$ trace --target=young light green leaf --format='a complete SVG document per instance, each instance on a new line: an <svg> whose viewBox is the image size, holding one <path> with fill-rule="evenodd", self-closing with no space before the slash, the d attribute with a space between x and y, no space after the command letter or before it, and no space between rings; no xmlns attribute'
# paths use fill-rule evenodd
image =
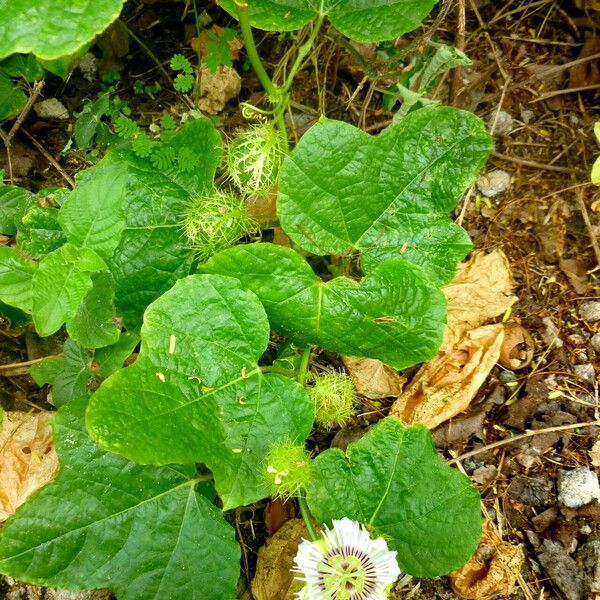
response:
<svg viewBox="0 0 600 600"><path fill-rule="evenodd" d="M218 273L237 278L245 288L256 293L265 307L273 328L288 336L299 345L316 344L326 349L350 356L376 358L397 369L404 368L433 357L441 342L446 318L446 304L443 294L433 285L420 268L401 260L386 261L373 270L359 283L342 276L325 283L318 278L304 259L293 250L272 244L251 244L231 248L216 255L202 267L203 272Z"/></svg>
<svg viewBox="0 0 600 600"><path fill-rule="evenodd" d="M23 206L18 208L15 215L15 225L17 229L16 243L19 249L32 258L41 258L62 246L67 241L64 233L58 222L59 211L56 207L41 206L33 196L27 199Z"/></svg>
<svg viewBox="0 0 600 600"><path fill-rule="evenodd" d="M84 171L76 178L77 185L74 191L69 194L60 209L59 222L69 242L75 245L90 248L104 258L108 258L118 244L125 225L125 216L123 208L126 185L126 169L124 165L107 162L103 162Z"/></svg>
<svg viewBox="0 0 600 600"><path fill-rule="evenodd" d="M269 326L265 312L255 295L242 289L235 279L213 275L192 275L176 283L174 287L149 306L144 315L141 350L135 363L109 377L92 396L87 415L88 430L100 446L143 464L166 464L174 462L203 462L213 471L217 490L226 509L251 503L268 495L268 488L263 477L262 462L273 442L288 440L303 442L313 425L313 407L307 394L296 382L277 374L262 374L256 362L268 346Z"/></svg>
<svg viewBox="0 0 600 600"><path fill-rule="evenodd" d="M33 198L34 195L26 189L15 186L0 184L0 233L7 235L14 235L17 230L15 220L18 212L23 210L28 200Z"/></svg>
<svg viewBox="0 0 600 600"><path fill-rule="evenodd" d="M437 0L389 0L385 2L378 0L322 0L318 2L311 0L254 0L247 5L251 23L254 27L271 31L289 31L298 29L320 14L327 15L332 24L345 35L356 41L377 41L390 40L416 28L432 9ZM235 0L219 0L219 4L236 18L238 16Z"/></svg>
<svg viewBox="0 0 600 600"><path fill-rule="evenodd" d="M12 306L16 307L28 313L32 312L32 280L38 266L32 261L26 259L21 256L16 249L8 247L4 245L0 245L0 301Z"/></svg>
<svg viewBox="0 0 600 600"><path fill-rule="evenodd" d="M491 139L480 119L470 113L452 108L431 107L418 110L375 138L347 123L323 120L311 128L283 163L279 177L278 213L284 230L302 248L318 255L334 254L353 249L361 251L361 266L366 273L385 260L398 257L422 266L432 280L441 285L451 280L457 264L472 247L467 234L446 216L454 208L461 193L471 184L491 150Z"/></svg>
<svg viewBox="0 0 600 600"><path fill-rule="evenodd" d="M406 427L393 417L388 417L377 424L360 440L349 445L346 454L338 449L329 449L317 456L313 464L314 476L308 491L308 503L316 518L323 523L345 517L361 522L373 529L377 535L384 536L390 549L398 551L397 560L402 571L417 577L431 577L447 573L465 563L476 549L480 540L482 519L479 504L479 494L464 475L446 465L437 454L429 431L421 426Z"/></svg>
<svg viewBox="0 0 600 600"><path fill-rule="evenodd" d="M83 0L75 5L71 0L12 0L0 3L0 58L16 53L32 53L41 58L54 59L73 52L92 39L118 17L125 0Z"/></svg>
<svg viewBox="0 0 600 600"><path fill-rule="evenodd" d="M219 134L208 119L197 119L187 123L169 144L178 153L183 147L194 153L191 168L181 169L175 164L164 170L156 169L150 160L139 157L132 150L114 149L102 162L118 163L125 166L127 171L127 182L124 207L126 218L126 226L118 246L108 262L115 281L117 314L122 317L128 329L133 330L139 327L144 309L161 294L172 286L176 280L189 274L194 258L194 252L182 235L181 225L186 207L193 196L201 194L212 187L214 175L221 156L221 143Z"/></svg>
<svg viewBox="0 0 600 600"><path fill-rule="evenodd" d="M39 334L44 337L56 332L68 320L75 316L78 306L92 287L91 273L106 268L106 265L99 255L89 248L79 248L69 243L43 258L32 278L33 295L32 300L32 314L34 323Z"/></svg>
<svg viewBox="0 0 600 600"><path fill-rule="evenodd" d="M100 272L92 275L92 287L79 306L74 316L68 320L66 326L69 336L85 348L100 348L114 344L119 340L120 332L115 322L114 293L114 283L111 275L107 272Z"/></svg>
<svg viewBox="0 0 600 600"><path fill-rule="evenodd" d="M184 598L192 600L220 600L233 597L239 573L240 553L233 528L228 524L220 510L213 506L208 490L203 493L196 491L195 466L143 467L98 449L86 433L83 420L86 402L85 397L62 407L54 421L55 440L61 466L57 479L37 493L6 522L0 535L0 572L31 582L73 589L110 587L120 600L147 600L151 598Z"/></svg>

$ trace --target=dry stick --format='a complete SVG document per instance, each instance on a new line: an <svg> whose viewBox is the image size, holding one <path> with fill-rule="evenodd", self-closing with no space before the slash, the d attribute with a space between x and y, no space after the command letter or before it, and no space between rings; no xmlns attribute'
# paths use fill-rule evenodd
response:
<svg viewBox="0 0 600 600"><path fill-rule="evenodd" d="M0 375L6 376L10 376L14 374L13 371L21 371L25 370L25 372L29 370L29 367L42 361L48 358L55 358L63 356L63 353L59 353L61 354L51 355L23 362L0 365Z"/></svg>
<svg viewBox="0 0 600 600"><path fill-rule="evenodd" d="M8 179L11 184L13 183L13 175L11 155L11 150L12 140L29 113L41 91L44 85L44 80L34 82L31 93L25 105L18 116L13 125L8 133L5 133L0 127L0 136L2 139L6 148L8 168Z"/></svg>
<svg viewBox="0 0 600 600"><path fill-rule="evenodd" d="M25 135L40 152L61 175L67 182L71 188L75 188L75 182L62 167L37 139L32 136L27 130L23 129L22 133Z"/></svg>
<svg viewBox="0 0 600 600"><path fill-rule="evenodd" d="M496 151L492 151L492 156L504 160L528 167L570 174L574 172L572 168L542 163L516 157L512 157Z"/></svg>
<svg viewBox="0 0 600 600"><path fill-rule="evenodd" d="M521 434L495 442L463 454L446 462L449 464L454 464L476 455L504 445L513 443L520 440L540 434L596 426L600 426L600 420L551 427L537 430L530 430L523 434Z"/></svg>
<svg viewBox="0 0 600 600"><path fill-rule="evenodd" d="M535 82L533 81L541 80L564 70L569 69L575 66L592 60L596 60L600 58L600 52L592 55L576 59L567 63L550 67L542 72L533 75L523 83L525 84Z"/></svg>
<svg viewBox="0 0 600 600"><path fill-rule="evenodd" d="M529 104L531 104L546 100L553 97L566 94L581 92L593 90L600 88L600 84L595 84L593 85L583 86L558 90L546 93L541 96L540 97L530 101Z"/></svg>
<svg viewBox="0 0 600 600"><path fill-rule="evenodd" d="M465 37L466 21L465 4L464 0L458 0L456 8L458 24L455 39L455 47L460 51L464 51L465 47ZM454 105L458 96L461 83L461 67L455 67L453 73L450 91L450 105Z"/></svg>
<svg viewBox="0 0 600 600"><path fill-rule="evenodd" d="M576 199L584 221L588 235L590 239L596 258L598 264L600 267L600 249L597 238L586 207L583 197L583 193L580 187L576 191Z"/></svg>

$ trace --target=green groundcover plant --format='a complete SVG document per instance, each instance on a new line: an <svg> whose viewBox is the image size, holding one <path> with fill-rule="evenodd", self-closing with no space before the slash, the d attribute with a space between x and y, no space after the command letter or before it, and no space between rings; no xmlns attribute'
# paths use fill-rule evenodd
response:
<svg viewBox="0 0 600 600"><path fill-rule="evenodd" d="M399 370L432 358L442 341L447 307L441 290L471 247L468 235L447 216L486 160L492 144L480 120L469 112L428 104L401 117L376 137L347 123L321 118L290 152L283 117L292 83L325 20L351 39L373 41L393 38L417 27L433 6L433 0L375 1L252 0L247 6L224 0L220 4L238 19L249 57L271 101L260 120L228 143L229 181L219 190L214 183L224 150L219 134L208 119L193 115L160 145L165 160L153 160L123 135L96 165L77 174L74 191L60 189L37 195L10 185L0 186L0 230L15 242L0 247L0 299L6 309L22 311L42 337L67 329L63 356L46 359L31 370L38 384L53 384L55 441L61 465L57 479L33 495L6 523L0 533L0 571L25 581L74 589L109 587L120 600L232 598L239 575L240 549L226 512L273 495L296 497L310 533L316 537L310 516L327 527L350 518L386 540L402 571L422 578L447 573L466 562L480 542L479 496L466 477L440 460L425 427L406 427L393 417L384 418L345 451L330 449L313 456L303 448L320 411L316 424L327 429L345 422L356 399L347 382L317 382L307 371L314 346L348 356L376 358ZM117 16L122 2L97 0L75 9L67 0L15 0L10 11L1 3L0 55L28 52L50 59L76 51ZM250 28L291 31L309 23L313 27L284 83L275 86L259 60ZM292 243L292 248L261 241L260 229L247 212L249 197L278 181L277 219ZM34 8L38 36L24 34L25 18ZM332 411L326 390L343 395L344 407ZM273 330L288 341L266 353ZM72 26L54 38L59 20L72 19ZM139 344L136 361L123 368L124 361Z"/></svg>

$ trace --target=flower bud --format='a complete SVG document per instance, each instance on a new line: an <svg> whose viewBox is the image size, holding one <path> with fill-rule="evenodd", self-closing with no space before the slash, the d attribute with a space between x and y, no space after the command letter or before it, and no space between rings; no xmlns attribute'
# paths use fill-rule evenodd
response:
<svg viewBox="0 0 600 600"><path fill-rule="evenodd" d="M265 193L272 187L276 180L281 162L284 156L282 146L281 135L272 124L260 124L237 133L228 145L226 164L228 174L235 185L241 190L247 193Z"/></svg>
<svg viewBox="0 0 600 600"><path fill-rule="evenodd" d="M310 455L302 445L297 445L290 442L282 442L272 445L266 459L265 476L274 496L285 498L296 496L310 483L312 471L312 464Z"/></svg>
<svg viewBox="0 0 600 600"><path fill-rule="evenodd" d="M309 387L308 391L315 405L315 420L317 424L327 429L342 426L354 415L356 400L356 390L350 377L343 373L335 373L318 374L313 379L314 383L313 387Z"/></svg>
<svg viewBox="0 0 600 600"><path fill-rule="evenodd" d="M254 231L254 222L248 213L246 205L243 199L218 191L193 198L186 211L183 224L183 230L192 247L196 249L199 261L204 262L218 252L234 245L243 237Z"/></svg>

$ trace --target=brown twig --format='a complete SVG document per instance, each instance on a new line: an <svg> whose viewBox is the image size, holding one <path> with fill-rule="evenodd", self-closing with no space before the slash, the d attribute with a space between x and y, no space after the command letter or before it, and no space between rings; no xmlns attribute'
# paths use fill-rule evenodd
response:
<svg viewBox="0 0 600 600"><path fill-rule="evenodd" d="M29 370L30 366L34 365L48 358L52 358L59 357L63 356L63 353L58 354L31 360L18 363L13 363L2 365L0 365L0 376L13 376L26 374Z"/></svg>
<svg viewBox="0 0 600 600"><path fill-rule="evenodd" d="M550 427L537 430L531 430L524 433L489 444L458 456L445 462L448 464L453 464L487 451L508 444L530 437L541 434L595 426L600 426L600 420Z"/></svg>
<svg viewBox="0 0 600 600"><path fill-rule="evenodd" d="M594 85L582 86L578 87L570 88L548 92L537 98L528 102L531 104L546 100L553 97L566 94L581 92L594 90L600 88L600 84L592 84Z"/></svg>
<svg viewBox="0 0 600 600"><path fill-rule="evenodd" d="M460 51L464 51L465 47L465 33L466 25L465 0L458 0L456 7L457 15L457 29L455 37L455 47ZM450 105L454 105L458 96L461 84L461 67L454 67L450 89Z"/></svg>
<svg viewBox="0 0 600 600"><path fill-rule="evenodd" d="M492 156L504 160L528 167L539 169L571 174L575 171L568 167L563 167L529 160L516 157L512 157L496 151L492 151Z"/></svg>
<svg viewBox="0 0 600 600"><path fill-rule="evenodd" d="M44 85L44 81L42 80L34 83L26 103L8 133L5 133L0 127L0 135L6 148L8 169L8 180L12 185L13 179L13 173L11 155L12 140L26 118L39 95Z"/></svg>
<svg viewBox="0 0 600 600"><path fill-rule="evenodd" d="M75 182L73 179L44 147L40 142L36 139L25 129L22 130L24 134L32 143L38 150L50 163L61 175L67 182L71 188L75 188Z"/></svg>

